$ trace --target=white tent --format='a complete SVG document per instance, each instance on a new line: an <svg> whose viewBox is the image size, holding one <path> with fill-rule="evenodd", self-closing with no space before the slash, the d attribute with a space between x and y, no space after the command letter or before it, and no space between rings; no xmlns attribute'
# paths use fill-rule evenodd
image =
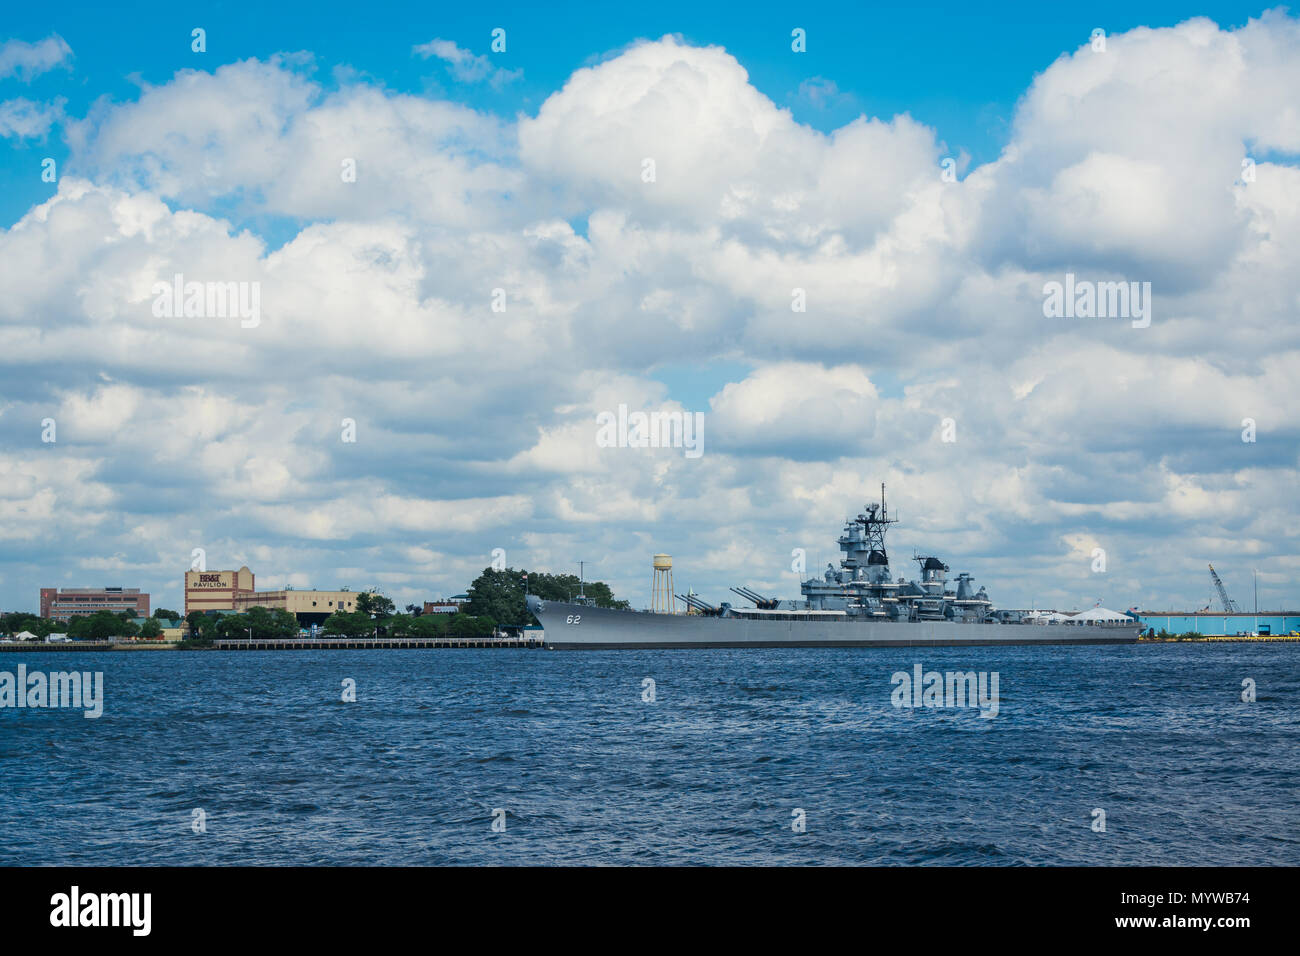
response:
<svg viewBox="0 0 1300 956"><path fill-rule="evenodd" d="M1075 615L1069 619L1069 623L1100 623L1105 624L1131 622L1132 618L1124 614L1100 607L1095 607Z"/></svg>
<svg viewBox="0 0 1300 956"><path fill-rule="evenodd" d="M1065 622L1070 620L1069 616L1056 611L1040 611L1033 612L1027 617L1031 622L1037 624L1053 624Z"/></svg>

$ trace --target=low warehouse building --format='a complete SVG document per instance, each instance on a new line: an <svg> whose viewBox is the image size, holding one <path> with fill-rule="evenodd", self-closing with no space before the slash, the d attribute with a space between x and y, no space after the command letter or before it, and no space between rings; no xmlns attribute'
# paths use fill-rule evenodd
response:
<svg viewBox="0 0 1300 956"><path fill-rule="evenodd" d="M330 614L337 612L349 613L356 610L357 593L347 590L329 591L285 589L276 591L266 591L236 596L234 610L241 612L253 607L262 607L272 610L284 610L295 615L301 625L323 623Z"/></svg>
<svg viewBox="0 0 1300 956"><path fill-rule="evenodd" d="M1172 634L1197 633L1215 636L1228 636L1248 634L1273 635L1286 635L1300 630L1300 612L1296 611L1219 612L1205 610L1197 612L1177 611L1134 611L1145 627L1158 631L1163 630Z"/></svg>

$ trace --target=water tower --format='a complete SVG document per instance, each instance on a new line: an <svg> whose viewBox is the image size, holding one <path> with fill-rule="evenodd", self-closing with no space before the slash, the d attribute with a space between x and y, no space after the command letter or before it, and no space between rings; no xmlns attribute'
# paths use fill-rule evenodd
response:
<svg viewBox="0 0 1300 956"><path fill-rule="evenodd" d="M675 601L672 577L672 560L670 555L660 553L653 556L653 568L652 605L651 610L656 613L675 614Z"/></svg>

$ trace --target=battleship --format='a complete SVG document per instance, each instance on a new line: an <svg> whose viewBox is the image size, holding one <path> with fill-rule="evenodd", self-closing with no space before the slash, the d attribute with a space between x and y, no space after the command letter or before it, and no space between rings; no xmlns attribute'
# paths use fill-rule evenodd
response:
<svg viewBox="0 0 1300 956"><path fill-rule="evenodd" d="M688 613L664 613L599 607L582 592L566 602L526 595L527 607L543 626L546 646L555 649L922 646L1119 644L1136 642L1143 626L1128 615L1116 622L1061 623L1034 611L996 609L982 586L976 591L970 573L957 574L954 591L948 588L948 566L935 556L917 554L919 579L893 578L884 541L890 525L898 522L889 516L882 483L881 500L847 521L837 544L844 555L837 570L831 563L823 575L802 582L800 600L776 600L744 586L730 589L753 606L737 607L726 601L713 606L691 592L677 597L685 603Z"/></svg>

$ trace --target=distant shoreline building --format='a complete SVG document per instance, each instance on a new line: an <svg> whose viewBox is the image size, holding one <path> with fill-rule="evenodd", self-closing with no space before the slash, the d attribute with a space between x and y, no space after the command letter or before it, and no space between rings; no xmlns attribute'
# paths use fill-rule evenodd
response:
<svg viewBox="0 0 1300 956"><path fill-rule="evenodd" d="M1294 631L1300 631L1300 611L1246 612L1201 611L1197 612L1175 611L1152 611L1136 610L1132 612L1146 627L1174 634L1187 633L1199 633L1208 635L1229 636L1253 633L1268 635L1288 634Z"/></svg>
<svg viewBox="0 0 1300 956"><path fill-rule="evenodd" d="M355 612L357 593L347 590L324 591L288 588L259 592L255 590L255 575L246 565L235 571L188 571L185 575L185 617L195 611L210 612L243 613L254 607L288 611L296 616L300 624L320 624L333 612Z"/></svg>
<svg viewBox="0 0 1300 956"><path fill-rule="evenodd" d="M184 615L188 616L192 611L234 610L238 599L254 592L254 574L246 565L235 571L205 571L193 570L186 572L184 584Z"/></svg>
<svg viewBox="0 0 1300 956"><path fill-rule="evenodd" d="M243 612L253 607L261 607L273 610L284 610L295 615L300 624L321 624L331 613L349 613L356 610L355 604L357 593L346 590L329 591L284 589L283 590L256 592L236 597L234 611Z"/></svg>
<svg viewBox="0 0 1300 956"><path fill-rule="evenodd" d="M138 629L142 628L147 621L154 621L159 625L161 632L156 640L164 642L176 643L184 638L187 627L183 621L157 618L136 618L132 622ZM126 640L139 640L138 636Z"/></svg>
<svg viewBox="0 0 1300 956"><path fill-rule="evenodd" d="M451 614L462 610L469 599L468 594L459 594L445 600L435 601L424 601L421 613L426 614L442 613Z"/></svg>
<svg viewBox="0 0 1300 956"><path fill-rule="evenodd" d="M150 594L136 588L104 587L100 588L40 588L40 617L68 622L77 617L88 616L102 610L107 610L117 614L123 611L131 612L133 616L148 617L150 613Z"/></svg>

